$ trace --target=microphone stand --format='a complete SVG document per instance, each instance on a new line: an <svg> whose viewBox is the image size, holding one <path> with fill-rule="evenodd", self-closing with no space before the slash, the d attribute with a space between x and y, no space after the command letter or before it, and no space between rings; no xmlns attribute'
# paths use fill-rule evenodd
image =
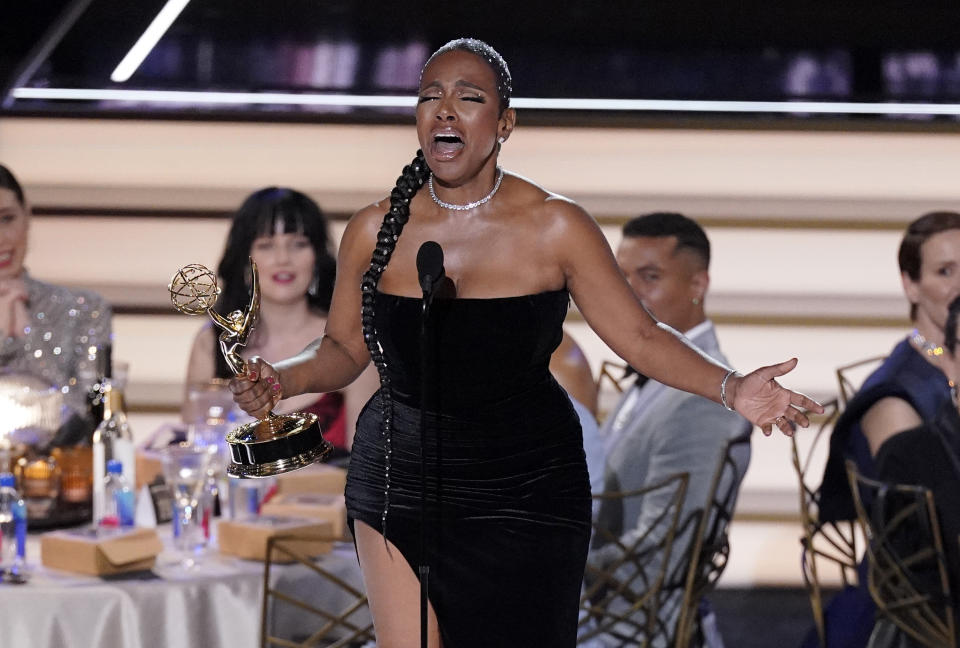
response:
<svg viewBox="0 0 960 648"><path fill-rule="evenodd" d="M419 568L420 590L420 648L427 648L429 572L430 568L427 553L427 493L426 470L427 416L427 396L429 385L429 332L428 323L434 288L432 275L424 276L420 339L421 383L420 432L420 472L421 482L420 505L420 563Z"/></svg>

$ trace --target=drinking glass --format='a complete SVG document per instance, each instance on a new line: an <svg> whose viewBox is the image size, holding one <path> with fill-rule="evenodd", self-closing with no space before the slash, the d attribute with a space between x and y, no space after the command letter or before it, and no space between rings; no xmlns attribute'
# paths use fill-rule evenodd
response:
<svg viewBox="0 0 960 648"><path fill-rule="evenodd" d="M206 501L206 488L213 447L190 444L178 444L166 448L162 451L165 479L171 491L173 515L173 530L174 548L180 555L182 564L186 567L191 566L205 549L209 535L209 516L211 512L211 503Z"/></svg>

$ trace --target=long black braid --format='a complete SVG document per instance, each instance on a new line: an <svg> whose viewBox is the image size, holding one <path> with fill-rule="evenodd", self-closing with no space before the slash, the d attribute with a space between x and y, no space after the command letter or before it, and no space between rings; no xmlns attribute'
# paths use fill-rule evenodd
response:
<svg viewBox="0 0 960 648"><path fill-rule="evenodd" d="M362 331L367 348L380 377L380 399L382 415L381 431L385 445L384 465L385 469L384 504L381 519L381 532L386 538L386 524L390 493L390 474L392 447L393 402L390 391L390 379L386 372L386 361L378 340L374 317L375 292L383 272L391 257L399 237L410 216L410 201L429 178L430 171L422 152L418 150L416 156L411 163L405 166L390 195L390 209L383 219L369 267L363 274L361 285L361 299Z"/></svg>

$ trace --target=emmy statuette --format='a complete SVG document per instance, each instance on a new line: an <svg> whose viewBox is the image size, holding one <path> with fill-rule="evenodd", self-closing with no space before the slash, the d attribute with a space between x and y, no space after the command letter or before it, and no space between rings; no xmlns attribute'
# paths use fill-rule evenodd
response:
<svg viewBox="0 0 960 648"><path fill-rule="evenodd" d="M316 415L309 413L297 413L280 415L270 412L266 418L241 425L226 435L232 461L226 471L231 477L254 478L267 477L294 470L323 459L332 449L332 444L323 438ZM250 301L246 309L234 311L224 316L212 309L220 292L215 274L201 264L189 264L179 269L168 286L171 302L179 312L190 315L207 314L222 331L219 337L220 349L229 367L238 376L246 374L246 363L238 353L247 343L254 329L259 314L260 292L257 266L251 258L251 290Z"/></svg>

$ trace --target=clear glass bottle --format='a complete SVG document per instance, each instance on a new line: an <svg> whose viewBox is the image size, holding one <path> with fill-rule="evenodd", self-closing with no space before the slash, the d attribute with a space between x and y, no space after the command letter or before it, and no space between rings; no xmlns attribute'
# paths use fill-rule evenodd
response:
<svg viewBox="0 0 960 648"><path fill-rule="evenodd" d="M1 473L0 478L0 571L18 571L23 568L25 560L26 534L27 527L26 506L16 489L14 475L10 473Z"/></svg>
<svg viewBox="0 0 960 648"><path fill-rule="evenodd" d="M112 371L111 358L111 346L109 342L105 344L90 348L90 354L77 367L77 388L85 391L85 398L87 409L85 413L94 428L103 418L104 396L102 392L104 381L110 379Z"/></svg>
<svg viewBox="0 0 960 648"><path fill-rule="evenodd" d="M93 440L93 517L95 521L102 519L105 504L104 491L107 463L115 459L121 461L123 474L131 488L136 484L135 473L135 455L132 434L125 411L122 390L106 379L103 386L104 402L104 418L95 430Z"/></svg>

